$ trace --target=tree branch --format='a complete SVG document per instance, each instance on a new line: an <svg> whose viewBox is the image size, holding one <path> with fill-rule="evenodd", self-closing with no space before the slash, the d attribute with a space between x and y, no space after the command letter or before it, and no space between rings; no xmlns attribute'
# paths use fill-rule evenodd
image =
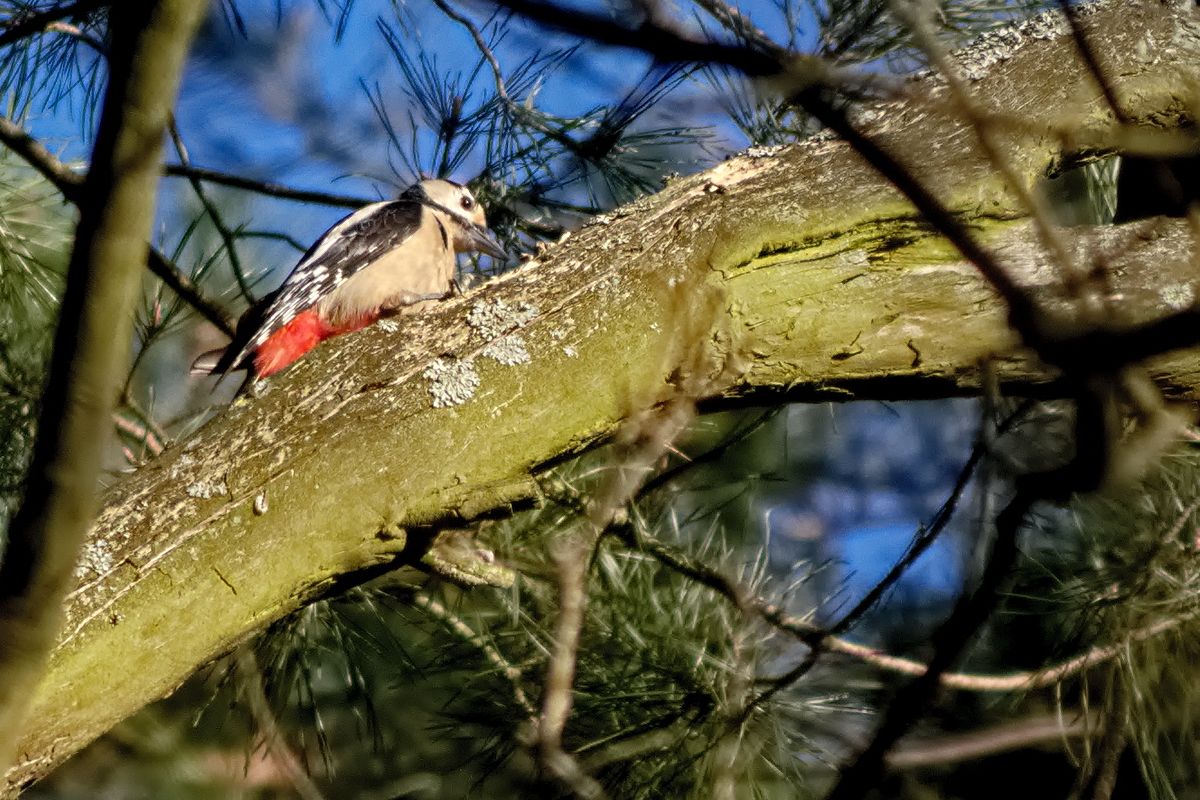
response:
<svg viewBox="0 0 1200 800"><path fill-rule="evenodd" d="M64 164L38 141L13 121L5 117L0 117L0 141L24 160L56 188L66 200L77 206L83 201L85 176ZM150 247L146 260L149 270L182 299L222 332L231 337L234 329L232 321L222 308L202 295L191 279L156 248Z"/></svg>
<svg viewBox="0 0 1200 800"><path fill-rule="evenodd" d="M1005 722L987 728L911 742L898 749L888 757L888 766L892 769L917 769L966 761L1033 746L1063 744L1067 739L1094 738L1099 735L1099 724L1081 711L1053 714Z"/></svg>
<svg viewBox="0 0 1200 800"><path fill-rule="evenodd" d="M72 204L79 205L83 195L85 176L65 165L44 146L13 121L5 117L0 117L0 141L24 160L48 181Z"/></svg>
<svg viewBox="0 0 1200 800"><path fill-rule="evenodd" d="M75 2L51 7L45 10L21 15L15 15L0 23L0 47L9 45L28 37L42 32L52 23L69 18L83 16L111 4L111 0L78 0Z"/></svg>
<svg viewBox="0 0 1200 800"><path fill-rule="evenodd" d="M377 201L379 198L351 195L346 195L310 190L299 189L276 183L256 180L242 176L185 164L170 164L165 167L164 174L173 177L179 177L227 186L281 199L337 207L358 208Z"/></svg>

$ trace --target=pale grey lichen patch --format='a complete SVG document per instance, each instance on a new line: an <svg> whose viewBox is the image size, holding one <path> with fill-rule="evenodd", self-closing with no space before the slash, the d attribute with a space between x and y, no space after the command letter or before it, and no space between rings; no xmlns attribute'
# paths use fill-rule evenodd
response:
<svg viewBox="0 0 1200 800"><path fill-rule="evenodd" d="M770 145L766 146L761 145L748 147L744 155L752 159L769 158L774 156L784 149L783 145Z"/></svg>
<svg viewBox="0 0 1200 800"><path fill-rule="evenodd" d="M169 473L171 480L179 480L181 476L181 472L187 468L195 464L195 458L190 454L184 451L177 459L170 469Z"/></svg>
<svg viewBox="0 0 1200 800"><path fill-rule="evenodd" d="M467 316L467 323L486 340L492 340L512 330L525 326L536 317L538 310L535 305L528 303L521 303L514 306L500 299L490 301L482 300L473 305Z"/></svg>
<svg viewBox="0 0 1200 800"><path fill-rule="evenodd" d="M201 499L210 499L217 496L227 495L229 492L224 475L219 480L213 479L203 479L189 484L185 489L186 494L192 498Z"/></svg>
<svg viewBox="0 0 1200 800"><path fill-rule="evenodd" d="M480 379L472 360L462 360L447 358L440 358L429 365L422 374L429 382L433 408L444 408L463 404L474 395L480 384Z"/></svg>
<svg viewBox="0 0 1200 800"><path fill-rule="evenodd" d="M93 537L85 543L74 571L75 577L81 579L86 578L90 572L99 575L105 574L112 568L114 559L110 543L106 539Z"/></svg>
<svg viewBox="0 0 1200 800"><path fill-rule="evenodd" d="M380 320L377 324L380 329L388 333L394 333L400 330L401 326L400 322L398 320L391 318L386 318Z"/></svg>
<svg viewBox="0 0 1200 800"><path fill-rule="evenodd" d="M481 355L492 358L503 365L511 366L529 363L531 359L524 338L516 334L507 334L492 341L481 351Z"/></svg>
<svg viewBox="0 0 1200 800"><path fill-rule="evenodd" d="M1160 296L1167 308L1173 311L1181 311L1192 307L1196 298L1194 289L1189 283L1163 287L1160 291Z"/></svg>
<svg viewBox="0 0 1200 800"><path fill-rule="evenodd" d="M971 43L953 54L964 76L973 81L982 79L990 68L1013 57L1027 40L1051 40L1070 34L1070 25L1060 10L1052 9L1014 24L1007 25L984 33ZM1097 12L1107 3L1103 0L1096 2L1079 4L1074 7L1074 13L1080 18Z"/></svg>

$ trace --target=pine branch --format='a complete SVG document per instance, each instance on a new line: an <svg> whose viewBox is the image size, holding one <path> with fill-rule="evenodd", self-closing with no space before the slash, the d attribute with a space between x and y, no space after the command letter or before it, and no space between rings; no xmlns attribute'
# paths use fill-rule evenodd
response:
<svg viewBox="0 0 1200 800"><path fill-rule="evenodd" d="M83 195L85 176L64 164L39 141L26 132L22 127L6 117L0 117L0 141L29 164L44 177L72 204L79 205Z"/></svg>
<svg viewBox="0 0 1200 800"><path fill-rule="evenodd" d="M250 306L256 301L237 250L234 232L225 223L221 212L208 196L200 180L192 176L189 181L196 196L223 243L231 269L242 295ZM168 125L168 131L178 157L185 166L189 165L188 152L173 118Z"/></svg>
<svg viewBox="0 0 1200 800"><path fill-rule="evenodd" d="M83 16L101 8L111 5L111 0L79 0L73 3L68 3L41 11L15 15L0 23L0 47L6 46L42 32L51 24L68 18Z"/></svg>
<svg viewBox="0 0 1200 800"><path fill-rule="evenodd" d="M20 126L10 119L0 116L0 141L28 163L52 184L67 201L79 206L84 198L85 176L67 166ZM226 335L232 337L234 329L233 322L220 306L205 297L191 279L157 248L151 247L146 258L147 268L185 302Z"/></svg>

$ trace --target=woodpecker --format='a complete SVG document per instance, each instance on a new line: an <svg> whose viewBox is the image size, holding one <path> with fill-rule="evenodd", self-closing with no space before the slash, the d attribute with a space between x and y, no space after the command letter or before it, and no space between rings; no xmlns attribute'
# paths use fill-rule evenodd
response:
<svg viewBox="0 0 1200 800"><path fill-rule="evenodd" d="M466 187L448 180L425 180L410 187L394 200L371 204L342 219L325 233L305 253L279 288L258 301L240 317L233 339L227 347L202 354L192 365L193 374L222 374L249 367L257 377L266 377L285 368L327 338L361 329L386 315L414 310L425 301L445 298L453 289L456 258L458 252L481 252L500 259L505 252L487 229L484 211Z"/></svg>

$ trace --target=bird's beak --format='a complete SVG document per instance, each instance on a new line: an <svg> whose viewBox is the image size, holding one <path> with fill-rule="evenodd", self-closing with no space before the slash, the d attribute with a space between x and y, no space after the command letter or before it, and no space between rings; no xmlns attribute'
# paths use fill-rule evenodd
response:
<svg viewBox="0 0 1200 800"><path fill-rule="evenodd" d="M468 228L468 239L473 249L480 252L498 259L506 258L506 252L495 237L487 228L472 223Z"/></svg>

